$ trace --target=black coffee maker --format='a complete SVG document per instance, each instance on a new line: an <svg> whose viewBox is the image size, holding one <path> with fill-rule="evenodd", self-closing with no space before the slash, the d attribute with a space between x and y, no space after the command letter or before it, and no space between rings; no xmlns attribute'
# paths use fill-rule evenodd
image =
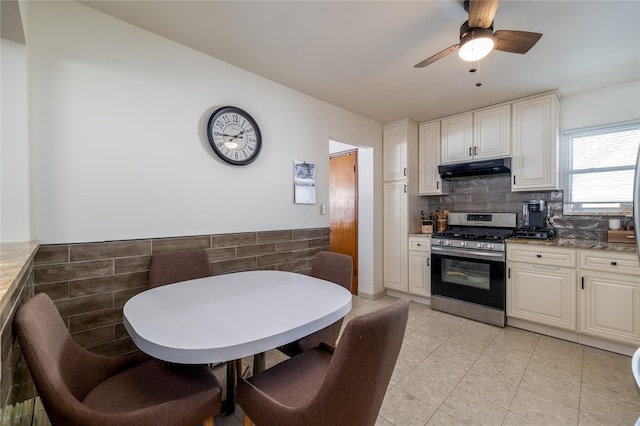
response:
<svg viewBox="0 0 640 426"><path fill-rule="evenodd" d="M531 200L523 202L522 209L523 216L522 227L514 230L513 236L523 238L544 239L549 240L554 238L556 234L555 228L549 223L548 216L549 216L546 201L542 200Z"/></svg>
<svg viewBox="0 0 640 426"><path fill-rule="evenodd" d="M523 228L528 229L543 229L547 227L547 203L543 200L531 200L523 202Z"/></svg>

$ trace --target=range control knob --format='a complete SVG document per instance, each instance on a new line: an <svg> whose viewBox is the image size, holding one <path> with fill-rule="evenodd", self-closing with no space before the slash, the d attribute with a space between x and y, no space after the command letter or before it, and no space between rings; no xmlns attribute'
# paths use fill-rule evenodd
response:
<svg viewBox="0 0 640 426"><path fill-rule="evenodd" d="M483 247L484 249L484 244L483 242L479 242L478 244L478 248L482 249Z"/></svg>
<svg viewBox="0 0 640 426"><path fill-rule="evenodd" d="M488 249L492 250L493 248L494 250L494 245L493 243L489 243L488 245Z"/></svg>
<svg viewBox="0 0 640 426"><path fill-rule="evenodd" d="M451 240L447 240L446 243L447 245L451 246L453 245L453 241Z"/></svg>
<svg viewBox="0 0 640 426"><path fill-rule="evenodd" d="M462 246L460 247L466 247L468 246L468 242L466 241L461 241L460 245Z"/></svg>

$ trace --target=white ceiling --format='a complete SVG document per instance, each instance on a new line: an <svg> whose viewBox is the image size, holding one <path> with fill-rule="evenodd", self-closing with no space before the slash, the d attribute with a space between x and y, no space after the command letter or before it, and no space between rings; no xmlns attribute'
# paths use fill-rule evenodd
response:
<svg viewBox="0 0 640 426"><path fill-rule="evenodd" d="M88 6L304 93L383 123L406 117L424 121L557 88L563 96L634 81L640 80L640 0L615 1L502 0L494 22L494 30L509 29L544 33L542 39L525 55L494 51L479 63L479 80L483 85L476 88L477 74L468 73L471 64L463 61L454 53L423 69L413 68L415 64L459 41L459 26L468 18L460 0L397 1L82 1Z"/></svg>

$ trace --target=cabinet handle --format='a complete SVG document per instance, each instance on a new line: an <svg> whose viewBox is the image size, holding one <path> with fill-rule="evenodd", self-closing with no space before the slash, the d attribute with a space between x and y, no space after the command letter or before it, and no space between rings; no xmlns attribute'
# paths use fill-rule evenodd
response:
<svg viewBox="0 0 640 426"><path fill-rule="evenodd" d="M537 259L538 258L541 258L543 256L540 254L536 254Z"/></svg>
<svg viewBox="0 0 640 426"><path fill-rule="evenodd" d="M436 188L438 191L439 187L439 181L436 181Z"/></svg>
<svg viewBox="0 0 640 426"><path fill-rule="evenodd" d="M427 258L427 267L430 267L430 258Z"/></svg>
<svg viewBox="0 0 640 426"><path fill-rule="evenodd" d="M617 266L617 262L615 261L611 261L611 265L613 266Z"/></svg>
<svg viewBox="0 0 640 426"><path fill-rule="evenodd" d="M508 268L508 279L512 278L511 277L510 268Z"/></svg>
<svg viewBox="0 0 640 426"><path fill-rule="evenodd" d="M551 266L534 264L533 267L533 268L545 270L558 270L561 268L556 266Z"/></svg>
<svg viewBox="0 0 640 426"><path fill-rule="evenodd" d="M407 186L405 183L404 188L404 193L407 193Z"/></svg>
<svg viewBox="0 0 640 426"><path fill-rule="evenodd" d="M407 175L407 168L405 167L403 171L405 178Z"/></svg>
<svg viewBox="0 0 640 426"><path fill-rule="evenodd" d="M477 155L477 147L474 147L474 155Z"/></svg>
<svg viewBox="0 0 640 426"><path fill-rule="evenodd" d="M473 148L469 147L469 156L472 156L472 149Z"/></svg>
<svg viewBox="0 0 640 426"><path fill-rule="evenodd" d="M513 179L513 183L515 186L516 182L516 177L514 174Z"/></svg>
<svg viewBox="0 0 640 426"><path fill-rule="evenodd" d="M583 291L584 289L584 277L581 277L581 285Z"/></svg>

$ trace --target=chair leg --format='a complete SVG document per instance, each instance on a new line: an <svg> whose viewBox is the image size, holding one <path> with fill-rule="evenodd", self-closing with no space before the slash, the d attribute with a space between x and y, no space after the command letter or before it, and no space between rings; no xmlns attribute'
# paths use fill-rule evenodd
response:
<svg viewBox="0 0 640 426"><path fill-rule="evenodd" d="M202 426L214 426L214 418L212 417L207 419L203 422Z"/></svg>
<svg viewBox="0 0 640 426"><path fill-rule="evenodd" d="M253 426L253 423L246 413L244 416L243 425L244 426Z"/></svg>

